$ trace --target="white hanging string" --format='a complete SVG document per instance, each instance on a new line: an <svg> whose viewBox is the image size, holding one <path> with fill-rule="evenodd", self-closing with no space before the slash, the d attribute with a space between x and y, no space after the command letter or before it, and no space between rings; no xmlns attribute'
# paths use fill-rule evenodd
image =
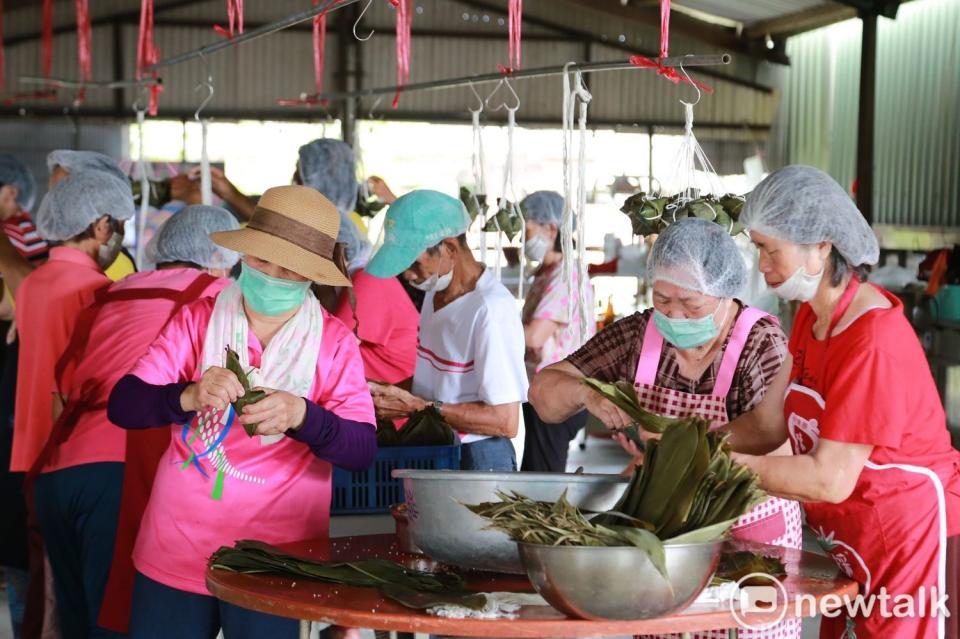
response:
<svg viewBox="0 0 960 639"><path fill-rule="evenodd" d="M579 342L583 342L588 330L592 308L588 309L584 303L587 279L585 232L586 182L586 126L588 105L592 97L585 87L580 72L570 73L568 69L572 63L568 63L563 74L563 135L564 209L561 224L562 264L562 275L567 284L569 298L580 300L578 317L569 317L570 322L577 320L580 329ZM574 177L574 162L572 158L574 143L574 125L575 115L579 132L576 183ZM574 291L572 272L574 268L578 271L577 291ZM578 240L575 253L573 244L573 230L576 223Z"/></svg>
<svg viewBox="0 0 960 639"><path fill-rule="evenodd" d="M694 114L694 107L701 101L702 93L681 64L680 69L697 92L696 100L692 102L680 101L684 107L685 115L684 136L677 154L675 161L674 173L679 181L678 197L673 205L672 213L674 217L671 222L675 221L675 212L688 202L705 194L698 191L698 170L702 173L712 194L718 197L723 194L722 184L714 168L699 144L693 130Z"/></svg>
<svg viewBox="0 0 960 639"><path fill-rule="evenodd" d="M513 214L518 215L522 223L523 219L519 209L513 178L514 172L514 135L516 119L516 113L519 108L519 99L516 106L507 107L507 155L503 173L502 197L504 202L504 207ZM523 291L523 280L524 258L522 249L520 253L518 295L518 299L522 299ZM499 278L500 264L500 258L502 253L503 233L498 231L497 242L497 270ZM525 224L521 225L521 248L525 239ZM499 219L497 223L499 230Z"/></svg>
<svg viewBox="0 0 960 639"><path fill-rule="evenodd" d="M481 122L480 117L485 104L471 83L470 88L479 103L476 109L469 109L472 121L472 170L474 182L474 186L471 196L473 198L475 207L480 211L478 215L480 222L481 235L480 242L481 263L486 264L487 243L486 232L482 231L486 224L486 206L481 207L478 195L486 195L486 190L484 170L484 157Z"/></svg>
<svg viewBox="0 0 960 639"><path fill-rule="evenodd" d="M204 205L212 205L212 184L208 151L208 120L204 119L200 121L201 127L201 169L200 173L201 179L201 200Z"/></svg>
<svg viewBox="0 0 960 639"><path fill-rule="evenodd" d="M138 213L136 237L136 259L137 267L142 269L144 262L144 253L146 242L144 237L147 218L149 212L150 186L147 169L144 140L144 126L147 109L135 104L138 133L138 164L140 187L140 207Z"/></svg>

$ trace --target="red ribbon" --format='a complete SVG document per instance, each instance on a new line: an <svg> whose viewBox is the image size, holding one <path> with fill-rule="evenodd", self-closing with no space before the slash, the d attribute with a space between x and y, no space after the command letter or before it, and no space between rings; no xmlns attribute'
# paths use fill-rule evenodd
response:
<svg viewBox="0 0 960 639"><path fill-rule="evenodd" d="M243 33L243 0L227 0L228 25L226 29L218 24L213 27L216 32L230 39L234 38L234 35Z"/></svg>
<svg viewBox="0 0 960 639"><path fill-rule="evenodd" d="M659 75L671 81L676 84L683 82L695 86L704 92L710 94L714 93L714 89L710 86L681 74L674 67L664 67L658 60L654 60L640 55L636 55L629 58L631 64L638 67L656 69Z"/></svg>
<svg viewBox="0 0 960 639"><path fill-rule="evenodd" d="M499 71L507 75L520 68L521 64L521 40L522 18L522 0L509 0L508 15L508 66L496 65Z"/></svg>
<svg viewBox="0 0 960 639"><path fill-rule="evenodd" d="M154 26L154 19L153 0L141 0L141 9L137 55L137 69L136 76L138 80L145 76L144 68L157 62L159 58L158 52L155 46L153 30ZM149 87L150 97L148 114L156 117L159 94L162 90L162 85L154 84ZM151 75L155 81L157 77L157 72L153 71Z"/></svg>
<svg viewBox="0 0 960 639"><path fill-rule="evenodd" d="M661 20L660 47L660 59L669 57L669 31L670 13L671 9L670 0L660 0Z"/></svg>
<svg viewBox="0 0 960 639"><path fill-rule="evenodd" d="M316 94L322 93L325 62L326 24L327 12L330 7L327 7L324 11L313 17L313 51L314 63L315 85ZM317 6L321 0L313 0L313 5Z"/></svg>
<svg viewBox="0 0 960 639"><path fill-rule="evenodd" d="M388 0L396 7L396 92L392 104L393 108L397 108L402 89L409 79L410 69L412 21L411 0Z"/></svg>
<svg viewBox="0 0 960 639"><path fill-rule="evenodd" d="M80 77L83 82L88 82L92 80L92 34L88 0L75 0L77 27L77 42ZM82 103L85 99L85 88L81 88L75 100L76 103Z"/></svg>
<svg viewBox="0 0 960 639"><path fill-rule="evenodd" d="M5 55L3 37L4 26L3 21L3 12L4 14L3 0L0 0L0 91L4 91L6 87L5 84Z"/></svg>
<svg viewBox="0 0 960 639"><path fill-rule="evenodd" d="M53 0L43 0L42 13L41 44L41 75L47 78L51 77L52 67L53 41Z"/></svg>

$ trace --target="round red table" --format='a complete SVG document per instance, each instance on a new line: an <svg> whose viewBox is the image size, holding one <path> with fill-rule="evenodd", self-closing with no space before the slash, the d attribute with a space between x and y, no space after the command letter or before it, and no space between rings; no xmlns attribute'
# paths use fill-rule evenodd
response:
<svg viewBox="0 0 960 639"><path fill-rule="evenodd" d="M206 586L214 596L231 604L266 613L301 620L301 637L311 621L347 627L453 636L488 637L572 637L682 633L711 629L728 628L735 637L738 625L727 603L708 606L695 605L682 612L660 618L634 621L592 621L570 618L548 606L528 606L521 609L516 619L483 620L442 618L407 608L381 596L376 589L352 587L263 575L247 575L218 570L207 570ZM762 546L766 554L778 554L786 566L788 576L783 581L790 602L797 595L809 595L819 601L828 595L853 597L857 592L856 582L840 577L833 561L828 557L785 548ZM282 546L286 551L312 558L342 560L377 558L394 560L414 568L429 569L432 561L425 557L399 552L394 535L370 535L300 542ZM526 577L474 572L465 572L468 588L480 592L534 592ZM776 620L785 606L789 617L795 615L794 605L779 601L779 606L764 615L750 615L751 622L763 623Z"/></svg>

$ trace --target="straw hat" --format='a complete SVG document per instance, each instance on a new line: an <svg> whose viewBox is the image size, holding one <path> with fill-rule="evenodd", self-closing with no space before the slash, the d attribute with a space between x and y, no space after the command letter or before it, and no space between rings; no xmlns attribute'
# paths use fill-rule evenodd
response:
<svg viewBox="0 0 960 639"><path fill-rule="evenodd" d="M270 188L262 195L250 220L244 229L212 233L210 237L216 244L243 254L253 256L283 267L317 283L335 286L351 286L350 280L341 272L336 263L338 251L336 243L340 225L339 211L326 197L310 187L291 185Z"/></svg>

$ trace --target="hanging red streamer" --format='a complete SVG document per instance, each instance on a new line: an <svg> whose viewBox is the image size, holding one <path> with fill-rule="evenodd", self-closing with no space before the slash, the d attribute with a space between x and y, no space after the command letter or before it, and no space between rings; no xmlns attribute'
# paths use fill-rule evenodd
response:
<svg viewBox="0 0 960 639"><path fill-rule="evenodd" d="M322 94L325 62L326 30L326 22L327 12L330 7L327 7L324 11L313 17L313 50L314 60L315 90L317 95ZM314 6L317 6L321 0L313 0Z"/></svg>
<svg viewBox="0 0 960 639"><path fill-rule="evenodd" d="M4 29L3 18L4 9L3 4L3 0L0 0L0 92L5 91L5 56L3 36Z"/></svg>
<svg viewBox="0 0 960 639"><path fill-rule="evenodd" d="M630 63L639 67L656 69L658 74L676 84L682 82L690 84L707 93L713 93L713 88L680 73L675 68L662 65L664 60L669 57L669 33L670 11L670 0L660 0L661 18L660 49L658 60L653 60L644 56L636 55L629 59Z"/></svg>
<svg viewBox="0 0 960 639"><path fill-rule="evenodd" d="M53 0L43 0L42 13L41 42L41 74L46 78L51 77L52 67L53 41Z"/></svg>
<svg viewBox="0 0 960 639"><path fill-rule="evenodd" d="M396 9L396 92L392 104L393 108L397 108L402 89L409 79L410 69L412 20L412 0L389 0Z"/></svg>
<svg viewBox="0 0 960 639"><path fill-rule="evenodd" d="M75 0L77 31L78 58L81 81L88 82L92 80L92 34L88 0ZM85 88L81 88L74 102L81 103L85 100Z"/></svg>
<svg viewBox="0 0 960 639"><path fill-rule="evenodd" d="M522 19L522 8L523 4L522 0L509 0L508 13L508 63L506 66L497 64L497 67L500 72L506 74L510 74L519 69L521 65L521 41Z"/></svg>
<svg viewBox="0 0 960 639"><path fill-rule="evenodd" d="M145 67L156 63L159 57L154 40L154 13L153 0L141 0L141 11L138 40L137 59L137 69L136 76L138 80L146 76ZM155 83L149 87L150 97L148 111L149 115L153 116L157 115L158 98L162 88L161 84ZM157 72L153 71L150 75L155 81L157 78Z"/></svg>
<svg viewBox="0 0 960 639"><path fill-rule="evenodd" d="M227 0L228 26L225 28L219 25L213 27L215 31L228 38L232 39L234 35L243 33L243 15L244 11L243 4L243 0Z"/></svg>

